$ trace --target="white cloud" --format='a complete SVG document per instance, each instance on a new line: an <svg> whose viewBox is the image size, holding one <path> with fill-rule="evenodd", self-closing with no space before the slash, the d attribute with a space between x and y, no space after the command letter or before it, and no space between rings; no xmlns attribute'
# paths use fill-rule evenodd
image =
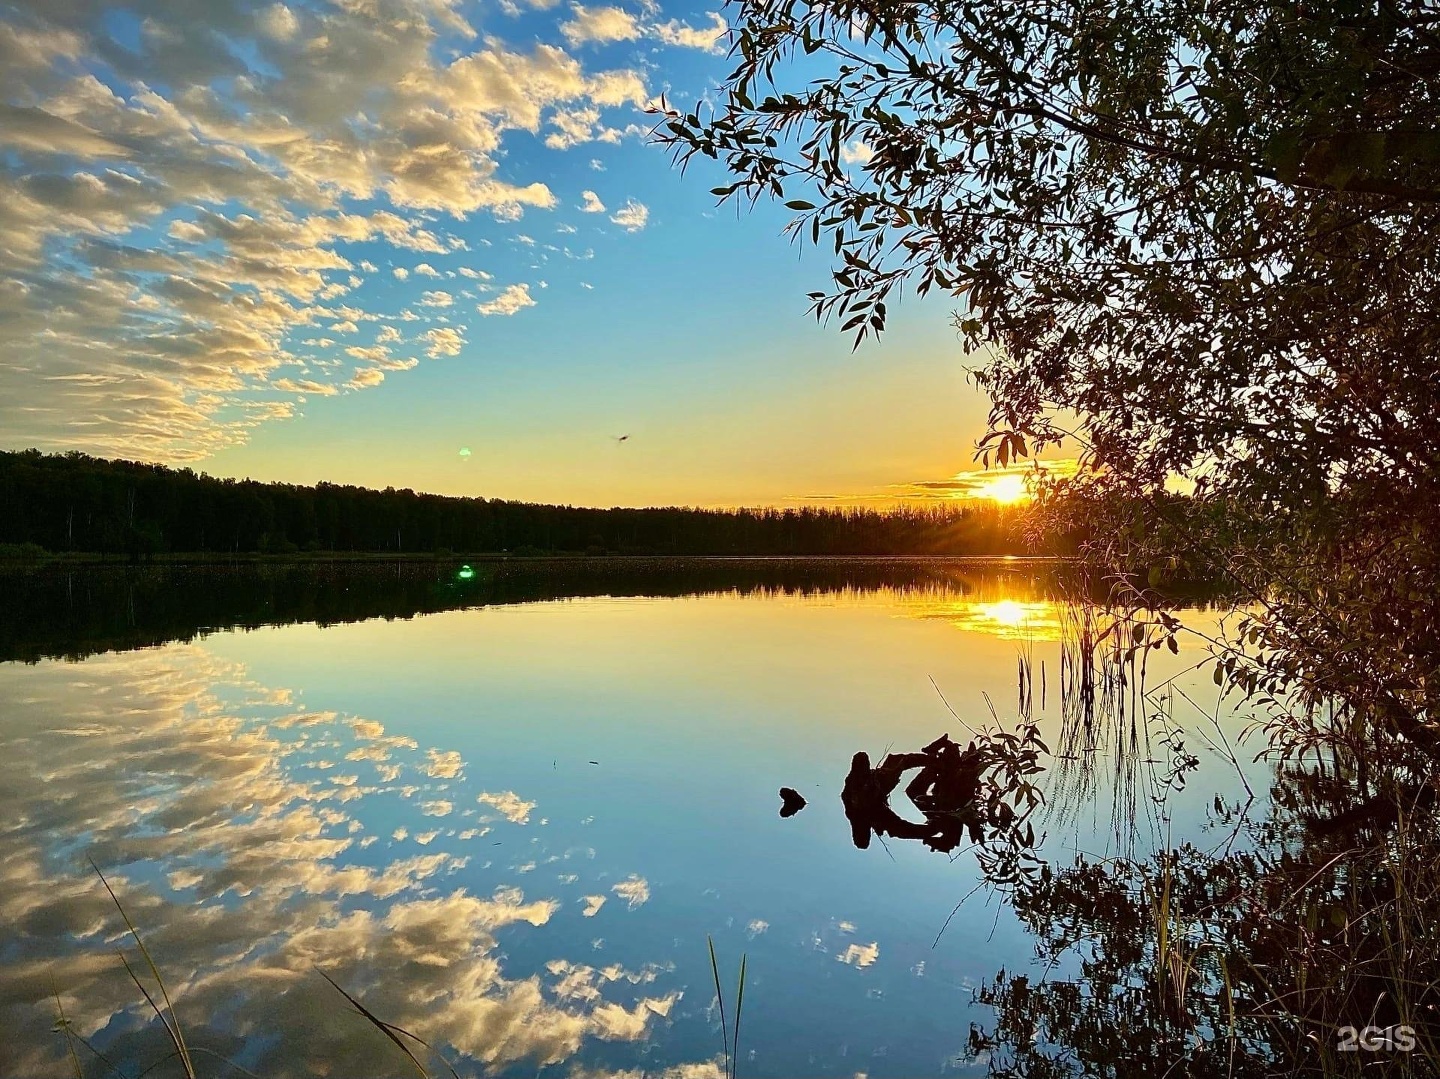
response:
<svg viewBox="0 0 1440 1079"><path fill-rule="evenodd" d="M356 371L346 386L352 389L360 389L372 387L380 384L384 379L384 372L376 369L363 368Z"/></svg>
<svg viewBox="0 0 1440 1079"><path fill-rule="evenodd" d="M430 748L427 752L428 762L425 769L426 774L434 778L454 779L460 775L463 769L463 759L457 751L440 751Z"/></svg>
<svg viewBox="0 0 1440 1079"><path fill-rule="evenodd" d="M848 164L866 164L875 156L872 148L862 140L857 139L843 145L840 152L841 162Z"/></svg>
<svg viewBox="0 0 1440 1079"><path fill-rule="evenodd" d="M530 296L528 284L523 283L508 286L494 299L485 303L478 304L476 310L485 316L499 315L508 316L513 315L526 307L535 306L536 301Z"/></svg>
<svg viewBox="0 0 1440 1079"><path fill-rule="evenodd" d="M410 275L410 270L404 267L397 266L392 271L394 276L401 281L407 280Z"/></svg>
<svg viewBox="0 0 1440 1079"><path fill-rule="evenodd" d="M439 290L425 291L419 303L421 306L434 307L447 307L453 305L454 299L450 293Z"/></svg>
<svg viewBox="0 0 1440 1079"><path fill-rule="evenodd" d="M427 263L420 263L414 267L413 272L419 275L438 279L441 275L434 267Z"/></svg>
<svg viewBox="0 0 1440 1079"><path fill-rule="evenodd" d="M631 232L639 231L645 228L648 222L649 210L645 205L633 199L629 199L621 209L611 216L610 220Z"/></svg>
<svg viewBox="0 0 1440 1079"><path fill-rule="evenodd" d="M649 900L651 896L648 882L642 877L632 874L628 879L613 886L611 890L627 901L629 909L635 909Z"/></svg>
<svg viewBox="0 0 1440 1079"><path fill-rule="evenodd" d="M278 41L287 41L293 39L300 27L299 19L284 3L274 3L256 16L258 28L262 34Z"/></svg>
<svg viewBox="0 0 1440 1079"><path fill-rule="evenodd" d="M457 355L465 343L461 330L453 327L433 327L420 336L427 342L426 354L431 358L437 358Z"/></svg>
<svg viewBox="0 0 1440 1079"><path fill-rule="evenodd" d="M693 48L714 54L723 53L728 26L723 16L717 13L711 13L706 16L711 25L697 28L676 20L654 26L653 32L660 41L673 46Z"/></svg>
<svg viewBox="0 0 1440 1079"><path fill-rule="evenodd" d="M606 207L595 192L590 190L585 190L581 192L582 201L580 208L583 212L590 213L605 213Z"/></svg>
<svg viewBox="0 0 1440 1079"><path fill-rule="evenodd" d="M640 36L641 30L637 19L620 8L610 6L586 7L579 4L571 4L572 19L560 24L560 30L573 47L587 43L602 43L633 40Z"/></svg>
<svg viewBox="0 0 1440 1079"><path fill-rule="evenodd" d="M858 967L862 969L874 964L878 958L879 952L878 941L863 945L852 943L842 952L837 954L836 958L841 962Z"/></svg>
<svg viewBox="0 0 1440 1079"><path fill-rule="evenodd" d="M479 803L491 806L501 813L506 819L515 824L525 824L529 822L530 814L536 807L538 803L523 800L513 791L504 791L499 793L483 792L476 796Z"/></svg>

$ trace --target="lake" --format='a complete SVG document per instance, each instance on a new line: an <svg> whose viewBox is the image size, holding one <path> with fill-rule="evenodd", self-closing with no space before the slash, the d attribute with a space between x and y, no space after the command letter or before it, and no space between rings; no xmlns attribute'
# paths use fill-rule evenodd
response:
<svg viewBox="0 0 1440 1079"><path fill-rule="evenodd" d="M947 855L894 837L857 849L839 796L854 754L916 751L946 732L964 745L974 728L1032 716L1050 749L1065 745L1060 570L1028 562L702 560L689 563L506 566L456 564L44 570L11 578L0 634L0 1022L0 1075L74 1075L57 1019L62 1011L85 1074L136 1074L174 1053L117 950L165 1008L149 968L90 863L102 871L156 963L198 1073L345 1076L416 1075L416 1068L319 971L381 1019L425 1040L464 1076L723 1076L742 954L746 965L736 1073L743 1076L941 1076L986 1074L992 1061L969 1037L996 1017L976 993L1004 970L1060 977L1081 958L1039 963L1033 934L963 845ZM1040 856L1107 855L1226 840L1227 807L1268 786L1265 766L1226 759L1243 723L1215 707L1216 689L1191 647L1147 653L1146 686L1174 685L1159 701L1185 750L1163 745L1145 706L1093 738L1086 759L1046 760L1047 808L1033 817ZM794 787L809 805L782 819L779 788ZM716 954L728 1020L723 1034L708 941ZM1167 787L1170 765L1188 751L1199 763ZM411 1043L433 1075L447 1066ZM149 1074L182 1075L177 1058Z"/></svg>

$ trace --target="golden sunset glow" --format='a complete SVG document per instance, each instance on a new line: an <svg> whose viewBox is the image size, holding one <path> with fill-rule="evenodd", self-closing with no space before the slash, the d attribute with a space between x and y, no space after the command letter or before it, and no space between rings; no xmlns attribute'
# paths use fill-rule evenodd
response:
<svg viewBox="0 0 1440 1079"><path fill-rule="evenodd" d="M1024 476L1018 473L1002 473L987 478L967 496L974 498L986 498L1001 504L1012 504L1026 500L1031 497Z"/></svg>
<svg viewBox="0 0 1440 1079"><path fill-rule="evenodd" d="M1015 505L1033 500L1038 485L1047 480L1067 479L1078 474L1079 463L1074 457L1014 464L1003 467L978 468L952 473L944 479L916 480L901 484L892 484L885 498L893 502L911 502L918 501L936 503L984 500L1003 506Z"/></svg>

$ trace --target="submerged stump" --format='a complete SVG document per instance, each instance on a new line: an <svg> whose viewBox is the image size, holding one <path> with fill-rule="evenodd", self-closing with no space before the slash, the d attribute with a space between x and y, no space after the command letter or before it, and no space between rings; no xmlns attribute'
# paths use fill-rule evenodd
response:
<svg viewBox="0 0 1440 1079"><path fill-rule="evenodd" d="M919 840L935 851L948 852L958 846L967 829L975 842L983 840L983 823L976 803L986 762L984 751L972 744L964 750L944 734L921 751L888 755L872 768L868 753L856 752L840 795L857 849L868 849L872 835ZM907 820L892 809L888 800L907 771L919 770L905 789L906 796L924 815L924 821Z"/></svg>

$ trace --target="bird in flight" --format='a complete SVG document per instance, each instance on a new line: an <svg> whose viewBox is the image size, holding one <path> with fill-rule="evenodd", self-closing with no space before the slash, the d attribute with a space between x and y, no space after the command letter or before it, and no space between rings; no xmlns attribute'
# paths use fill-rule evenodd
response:
<svg viewBox="0 0 1440 1079"><path fill-rule="evenodd" d="M614 441L618 444L622 443L626 441L630 438L630 434L626 434L621 436L611 436Z"/></svg>

